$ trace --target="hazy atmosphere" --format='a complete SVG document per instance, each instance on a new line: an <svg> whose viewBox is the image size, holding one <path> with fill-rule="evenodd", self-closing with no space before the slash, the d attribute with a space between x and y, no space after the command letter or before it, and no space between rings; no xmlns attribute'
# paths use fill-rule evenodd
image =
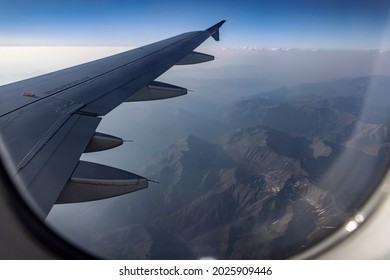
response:
<svg viewBox="0 0 390 280"><path fill-rule="evenodd" d="M390 159L390 124L389 105L390 69L389 2L385 1L329 1L319 4L304 0L291 2L285 1L189 1L71 1L42 1L38 4L26 1L0 1L0 85L6 84L121 52L188 31L203 30L223 19L228 20L221 29L221 42L208 40L197 51L215 55L215 60L204 64L173 67L156 80L189 89L188 95L168 100L122 104L103 118L97 131L133 141L111 150L83 155L82 160L97 162L139 174L159 183L151 183L148 189L115 198L94 202L54 206L46 221L72 241L94 254L108 258L131 259L189 259L207 257L226 259L260 259L288 257L314 244L335 230L362 204L378 183Z"/></svg>

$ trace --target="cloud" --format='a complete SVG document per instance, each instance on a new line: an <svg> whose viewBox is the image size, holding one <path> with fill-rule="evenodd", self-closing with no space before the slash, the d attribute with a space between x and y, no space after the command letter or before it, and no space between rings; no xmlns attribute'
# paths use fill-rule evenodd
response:
<svg viewBox="0 0 390 280"><path fill-rule="evenodd" d="M39 46L0 46L0 53L2 54L0 57L0 85L9 83L47 73L76 65L131 49L128 47L74 47L69 46L61 47Z"/></svg>

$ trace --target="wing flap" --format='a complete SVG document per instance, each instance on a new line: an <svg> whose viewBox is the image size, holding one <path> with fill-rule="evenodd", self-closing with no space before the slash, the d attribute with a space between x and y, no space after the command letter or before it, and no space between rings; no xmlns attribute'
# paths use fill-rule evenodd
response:
<svg viewBox="0 0 390 280"><path fill-rule="evenodd" d="M66 183L71 176L80 157L93 135L101 119L94 117L77 114L73 114L61 127L46 143L34 157L24 166L20 169L14 177L21 194L29 201L38 214L45 218L54 204ZM11 153L8 157L12 157Z"/></svg>
<svg viewBox="0 0 390 280"><path fill-rule="evenodd" d="M61 127L72 114L82 107L82 104L71 101L60 100L55 98L51 98L46 100L38 105L38 104L31 105L23 110L20 110L8 116L6 121L0 126L0 136L4 144L8 149L15 170L13 174L17 173L23 167L33 158Z"/></svg>

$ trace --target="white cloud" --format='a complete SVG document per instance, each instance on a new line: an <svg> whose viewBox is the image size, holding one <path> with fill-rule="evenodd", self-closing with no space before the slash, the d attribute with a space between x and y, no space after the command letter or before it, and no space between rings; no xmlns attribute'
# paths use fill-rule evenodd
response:
<svg viewBox="0 0 390 280"><path fill-rule="evenodd" d="M27 46L0 46L0 85L5 84L50 72L90 61L130 49L129 47L82 47L78 46L74 47L69 46L63 47Z"/></svg>

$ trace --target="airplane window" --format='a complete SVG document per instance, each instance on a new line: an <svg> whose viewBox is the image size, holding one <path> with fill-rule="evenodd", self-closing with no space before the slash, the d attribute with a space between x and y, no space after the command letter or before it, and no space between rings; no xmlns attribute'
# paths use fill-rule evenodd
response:
<svg viewBox="0 0 390 280"><path fill-rule="evenodd" d="M229 38L234 20L221 27L221 42L208 41L196 50L215 56L217 60L197 65L177 65L158 77L140 96L122 104L108 114L91 114L93 110L101 111L110 100L84 107L76 101L84 86L93 84L100 73L85 63L82 77L73 77L71 72L66 72L67 80L44 92L39 92L40 83L31 89L24 88L23 82L0 87L7 95L9 87L16 92L17 101L9 101L11 113L5 113L6 103L0 103L0 155L17 188L50 228L65 239L94 256L111 259L285 259L301 253L333 235L342 228L352 233L367 217L359 212L383 182L390 163L390 47L387 36L381 36L381 41L369 46L358 44L356 48L335 45L322 47L323 42L295 47L276 40L274 46L231 46L224 42L224 35ZM64 160L75 158L71 151L43 145L62 134L64 143L86 141L81 150L81 161L70 169L71 178L66 178L69 193L62 192L52 208L42 209L38 201L46 202L46 195L69 167L64 164L40 179L36 194L25 194L26 186L36 170L28 165L42 151L54 153L59 149ZM85 47L29 47L28 54L44 52L46 56L60 57L69 52L86 57ZM147 95L150 100L158 90L173 92L181 97L147 102L138 102ZM106 83L118 79L113 76L93 88L94 93L115 90ZM209 56L193 54L181 64L193 64L193 60L211 60ZM56 126L69 111L75 112L69 119L74 126ZM115 51L120 48L99 47L97 56ZM112 197L122 191L123 184L134 185L132 192ZM72 100L55 99L55 94L70 92ZM35 129L32 137L23 129L26 125ZM92 195L90 189L101 189L104 184L104 191ZM13 53L15 49L0 46L4 52ZM45 158L36 163L39 168L44 160L52 164L51 159ZM387 22L380 25L384 33L388 29ZM37 61L28 62L37 66L42 59L37 55ZM40 100L47 100L44 108L38 107ZM22 108L22 114L14 114L15 108ZM79 196L79 189L87 186L87 190ZM19 47L20 56L28 47ZM43 116L47 119L44 123L36 122ZM49 105L57 108L55 112L49 111ZM112 60L100 60L103 66ZM124 89L132 89L130 84L124 84ZM72 134L72 127L77 127L77 134ZM184 94L184 88L195 91ZM148 52L147 47L135 51ZM55 129L59 131L41 138ZM31 107L35 108L33 113L26 110ZM103 118L96 123L97 115Z"/></svg>

